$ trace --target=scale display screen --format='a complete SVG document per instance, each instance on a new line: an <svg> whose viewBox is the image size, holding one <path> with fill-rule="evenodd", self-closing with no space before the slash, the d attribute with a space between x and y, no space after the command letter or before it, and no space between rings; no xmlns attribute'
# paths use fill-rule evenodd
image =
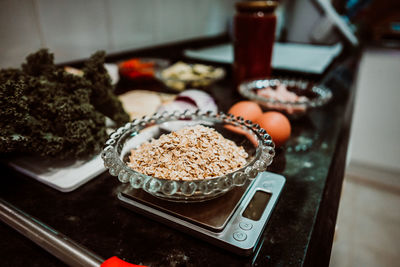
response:
<svg viewBox="0 0 400 267"><path fill-rule="evenodd" d="M247 206L242 215L242 216L251 220L258 221L261 217L271 197L271 194L264 191L257 190L253 197Z"/></svg>

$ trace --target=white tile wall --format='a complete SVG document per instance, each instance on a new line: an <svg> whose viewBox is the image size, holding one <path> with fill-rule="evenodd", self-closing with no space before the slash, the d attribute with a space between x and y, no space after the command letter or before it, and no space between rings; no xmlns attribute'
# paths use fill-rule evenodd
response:
<svg viewBox="0 0 400 267"><path fill-rule="evenodd" d="M233 18L235 12L234 8L234 4L231 0L225 1L221 1L217 3L214 1L208 6L208 10L209 16L204 22L203 29L207 34L211 35L215 35L222 31L226 31ZM233 1L236 2L238 1ZM201 18L201 14L200 15Z"/></svg>
<svg viewBox="0 0 400 267"><path fill-rule="evenodd" d="M189 34L190 32L194 38L200 35L207 34L208 23L213 19L213 10L218 9L222 2L221 1L217 1L207 0L203 0L201 5L198 5L188 2L188 6L187 10L189 17L190 15L188 26ZM220 16L224 19L228 18L224 13L220 13ZM204 16L204 14L208 14L208 16Z"/></svg>
<svg viewBox="0 0 400 267"><path fill-rule="evenodd" d="M164 40L168 42L186 39L187 33L189 29L189 26L192 15L185 11L187 3L187 1L183 0L168 0L170 1L159 0L159 12L157 18L157 32L156 36L157 40Z"/></svg>
<svg viewBox="0 0 400 267"><path fill-rule="evenodd" d="M156 18L158 10L158 0L137 0L133 1L129 0L117 0L119 1L106 0L110 15L110 26L111 42L110 51L119 51L152 44L155 39Z"/></svg>
<svg viewBox="0 0 400 267"><path fill-rule="evenodd" d="M29 53L38 49L41 47L41 43L38 24L35 15L33 1L15 0L2 0L0 3L0 67L18 67Z"/></svg>
<svg viewBox="0 0 400 267"><path fill-rule="evenodd" d="M20 65L26 55L42 47L48 47L55 55L56 62L63 62L87 57L96 50L103 49L109 52L113 52L206 36L212 36L226 32L229 19L234 15L234 0L112 0L88 0L84 1L74 0L65 1L59 0L1 0L0 5L0 68Z"/></svg>
<svg viewBox="0 0 400 267"><path fill-rule="evenodd" d="M45 39L45 44L55 55L56 62L71 60L89 56L90 54L99 49L106 49L109 47L107 34L105 1L87 0L83 1L75 0L66 1L58 0L36 0L38 5L38 10L40 23Z"/></svg>

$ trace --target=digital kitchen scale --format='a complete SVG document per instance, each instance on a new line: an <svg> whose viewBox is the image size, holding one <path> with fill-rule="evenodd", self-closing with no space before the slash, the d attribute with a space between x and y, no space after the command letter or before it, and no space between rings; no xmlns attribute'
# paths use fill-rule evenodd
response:
<svg viewBox="0 0 400 267"><path fill-rule="evenodd" d="M268 172L262 172L252 181L241 187L236 187L224 195L215 199L203 202L191 203L184 203L172 202L156 198L142 190L127 188L118 194L118 198L124 206L128 208L162 222L179 230L181 230L219 246L241 255L251 255L254 251L277 201L284 185L285 179L283 176Z"/></svg>

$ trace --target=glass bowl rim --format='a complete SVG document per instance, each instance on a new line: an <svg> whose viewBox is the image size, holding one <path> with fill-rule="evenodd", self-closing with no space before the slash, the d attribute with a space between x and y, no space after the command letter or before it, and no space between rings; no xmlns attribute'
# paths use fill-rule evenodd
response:
<svg viewBox="0 0 400 267"><path fill-rule="evenodd" d="M312 82L304 79L300 79L282 78L274 77L276 78L260 79L255 79L249 80L242 82L239 86L239 93L244 97L248 98L248 99L257 101L261 104L278 104L286 106L302 107L313 108L321 106L327 103L333 96L331 91L328 87L321 85L316 85ZM263 88L267 87L264 84L275 83L277 82L283 83L289 87L294 87L299 85L297 84L301 84L301 86L306 86L306 88L300 88L300 90L307 90L311 91L317 95L317 96L306 101L286 101L263 97L256 94L252 89L261 89L261 84ZM312 87L308 87L310 83Z"/></svg>
<svg viewBox="0 0 400 267"><path fill-rule="evenodd" d="M189 112L188 110L184 112L176 112L170 113L166 112L153 114L153 116L144 116L143 118L134 120L119 128L109 135L111 136L106 143L107 145L103 151L110 150L110 146L114 147L112 148L114 158L118 159L118 163L124 166L125 171L163 181L186 182L184 181L195 182L208 181L221 179L223 177L234 174L235 172L244 171L246 168L255 163L260 156L261 150L263 146L268 146L275 150L275 145L272 140L271 136L257 124L255 124L248 120L245 121L243 118L234 116L234 115L228 113L226 114L222 112L216 113L208 111L209 112L201 112L199 109L195 112ZM172 119L163 122L172 121L177 121L184 116L196 115L202 116L198 120L204 120L204 116L226 116L230 118L229 121L233 123L237 122L240 123L251 131L257 136L258 145L253 159L244 166L232 172L220 176L204 178L205 179L179 180L174 180L161 178L144 174L132 169L124 162L120 158L117 151L117 148L124 136L130 133L131 128L144 123L152 121L155 117L168 116ZM116 143L115 143L111 140L116 140Z"/></svg>
<svg viewBox="0 0 400 267"><path fill-rule="evenodd" d="M221 112L217 113L209 111L205 112L198 110L194 112L187 111L183 112L163 113L156 113L151 116L146 116L141 119L135 120L119 128L111 134L101 154L104 164L106 168L112 176L117 176L121 183L130 183L131 188L142 189L153 196L170 201L185 202L194 202L205 201L221 195L227 192L235 187L242 186L249 180L254 179L260 172L265 171L272 162L275 155L275 146L269 134L257 124L239 117ZM184 180L176 180L164 179L146 175L142 173L132 170L121 158L124 143L129 138L126 134L132 134L135 127L137 132L151 125L158 124L168 121L175 121L186 118L188 116L195 120L203 121L208 118L210 122L226 124L237 126L247 130L252 136L258 140L258 145L252 159L249 160L245 167L239 169L221 176L202 179Z"/></svg>

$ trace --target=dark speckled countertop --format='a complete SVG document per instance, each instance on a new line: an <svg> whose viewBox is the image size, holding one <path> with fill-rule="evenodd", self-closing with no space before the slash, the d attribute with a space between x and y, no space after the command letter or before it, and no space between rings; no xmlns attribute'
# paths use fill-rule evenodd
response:
<svg viewBox="0 0 400 267"><path fill-rule="evenodd" d="M104 258L108 258L114 255L132 263L155 266L328 266L345 166L354 97L353 82L358 62L358 53L352 55L346 50L321 77L307 77L328 86L334 92L333 100L323 108L311 111L308 116L294 122L291 142L300 142L304 145L298 146L289 143L285 149L279 149L272 165L269 170L286 176L287 181L278 203L262 236L257 253L249 257L239 256L126 209L119 204L116 195L122 186L116 178L104 173L71 193L62 193L14 171L4 164L0 165L0 197L55 229ZM64 266L60 261L3 223L0 223L0 266ZM117 60L134 56L157 56L174 59L179 59L184 48L194 48L226 40L221 38L212 41L206 40L138 51L110 56L110 60ZM242 98L232 89L230 69L226 65L228 72L226 79L216 84L211 91L222 111L226 111L232 103ZM159 84L146 84L141 89L156 88L161 88ZM119 91L130 87L129 83L122 81ZM275 73L277 75L288 75L303 77L299 74Z"/></svg>

